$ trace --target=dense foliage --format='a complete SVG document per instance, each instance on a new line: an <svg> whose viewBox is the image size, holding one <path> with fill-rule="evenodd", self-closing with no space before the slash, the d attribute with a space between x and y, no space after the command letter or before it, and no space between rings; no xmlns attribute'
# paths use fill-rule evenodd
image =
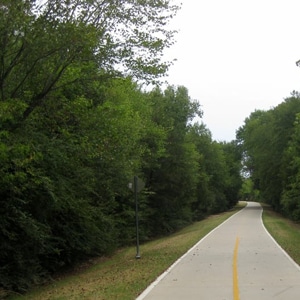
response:
<svg viewBox="0 0 300 300"><path fill-rule="evenodd" d="M262 200L270 204L277 210L284 213L294 220L300 221L299 174L300 176L299 161L300 156L299 147L299 127L300 105L300 96L297 92L293 92L291 96L287 98L279 105L267 111L255 111L245 120L245 124L238 130L237 136L244 151L244 163L248 176L248 192L260 196Z"/></svg>
<svg viewBox="0 0 300 300"><path fill-rule="evenodd" d="M205 125L192 122L193 118L203 115L198 103L191 100L185 87L168 87L164 90L157 88L144 92L136 80L152 81L166 73L169 63L161 60L162 49L171 45L173 33L163 27L179 8L166 1L21 1L2 1L0 5L0 248L0 287L8 290L25 291L31 284L41 282L54 272L90 256L108 254L118 247L133 242L135 237L135 207L134 198L127 184L135 174L146 182L145 190L139 195L141 240L146 240L155 236L172 232L183 226L208 214L222 211L236 204L240 184L240 155L236 143L215 143Z"/></svg>

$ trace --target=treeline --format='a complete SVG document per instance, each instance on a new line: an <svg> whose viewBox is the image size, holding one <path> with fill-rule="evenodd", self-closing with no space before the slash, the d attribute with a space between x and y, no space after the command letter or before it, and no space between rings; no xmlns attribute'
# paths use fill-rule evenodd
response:
<svg viewBox="0 0 300 300"><path fill-rule="evenodd" d="M0 235L0 289L25 291L31 284L41 282L55 272L90 256L110 254L118 247L132 243L135 238L135 206L133 194L127 186L134 175L145 181L145 188L139 196L140 218L140 239L145 241L157 236L170 233L209 214L224 211L236 203L241 182L240 173L240 152L235 142L221 143L213 141L210 133L204 124L192 122L195 117L201 117L202 113L199 103L191 100L185 87L154 88L146 91L136 82L151 82L164 75L170 64L161 60L162 50L172 44L173 32L163 29L167 22L176 12L178 7L169 5L169 1L41 1L4 1L0 7Z"/></svg>
<svg viewBox="0 0 300 300"><path fill-rule="evenodd" d="M267 111L257 110L250 115L245 121L244 125L240 127L237 133L237 138L240 145L243 149L243 160L246 177L243 189L244 193L249 199L252 197L271 204L274 209L284 214L293 220L300 221L300 96L298 92L293 92L290 97L286 98L281 104Z"/></svg>
<svg viewBox="0 0 300 300"><path fill-rule="evenodd" d="M0 158L1 244L0 248L1 274L1 283L5 288L18 290L63 267L90 256L108 254L117 248L135 242L135 204L133 194L127 185L135 174L146 183L144 191L139 194L140 218L140 237L142 242L156 236L170 233L209 214L223 211L233 206L237 202L240 183L240 159L235 143L220 143L214 142L208 129L202 124L193 124L189 122L198 110L197 104L191 102L185 87L169 87L163 92L158 89L148 92L141 92L137 85L125 79L107 81L101 92L101 104L97 104L99 93L96 98L77 95L75 91L62 92L46 100L41 108L36 109L21 127L12 131L1 131Z"/></svg>

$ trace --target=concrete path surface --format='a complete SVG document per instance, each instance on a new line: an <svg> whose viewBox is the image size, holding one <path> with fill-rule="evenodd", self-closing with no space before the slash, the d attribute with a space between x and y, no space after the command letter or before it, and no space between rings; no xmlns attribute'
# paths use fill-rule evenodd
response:
<svg viewBox="0 0 300 300"><path fill-rule="evenodd" d="M214 230L201 240L142 293L136 300L255 300L267 300L271 299L282 300L300 300L300 268L278 245L265 229L261 220L262 210L260 204L253 202L249 202L246 208L237 213Z"/></svg>

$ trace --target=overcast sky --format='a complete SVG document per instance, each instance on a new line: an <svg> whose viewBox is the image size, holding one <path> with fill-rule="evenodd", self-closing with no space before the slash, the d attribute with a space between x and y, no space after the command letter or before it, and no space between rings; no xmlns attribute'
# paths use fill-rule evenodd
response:
<svg viewBox="0 0 300 300"><path fill-rule="evenodd" d="M293 90L300 91L300 68L296 66L296 61L300 59L300 0L182 0L183 5L181 10L172 22L172 28L176 28L180 31L176 36L177 43L166 52L167 57L178 59L171 68L167 79L170 85L182 85L187 88L192 99L197 99L200 103L204 112L204 116L202 120L212 132L213 139L220 141L230 141L235 139L236 130L243 125L245 118L256 109L262 109L267 110L276 106L289 96Z"/></svg>

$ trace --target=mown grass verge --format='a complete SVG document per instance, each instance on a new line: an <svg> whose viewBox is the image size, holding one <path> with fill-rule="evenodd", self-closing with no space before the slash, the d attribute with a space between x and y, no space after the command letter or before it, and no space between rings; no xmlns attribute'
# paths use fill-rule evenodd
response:
<svg viewBox="0 0 300 300"><path fill-rule="evenodd" d="M126 248L119 250L116 254L109 258L99 258L92 261L88 267L82 267L71 274L68 274L50 284L23 295L14 295L8 299L15 300L23 299L56 300L85 299L109 300L120 299L125 300L134 299L152 282L174 262L209 232L223 222L240 209L245 206L245 203L240 203L231 211L209 217L203 221L197 222L170 236L146 243L140 247L141 259L135 259L136 250L135 247Z"/></svg>
<svg viewBox="0 0 300 300"><path fill-rule="evenodd" d="M264 209L263 214L263 221L266 228L273 237L277 242L290 256L299 266L300 264L300 224L292 221L288 219L273 211L271 207L265 204L262 204Z"/></svg>

